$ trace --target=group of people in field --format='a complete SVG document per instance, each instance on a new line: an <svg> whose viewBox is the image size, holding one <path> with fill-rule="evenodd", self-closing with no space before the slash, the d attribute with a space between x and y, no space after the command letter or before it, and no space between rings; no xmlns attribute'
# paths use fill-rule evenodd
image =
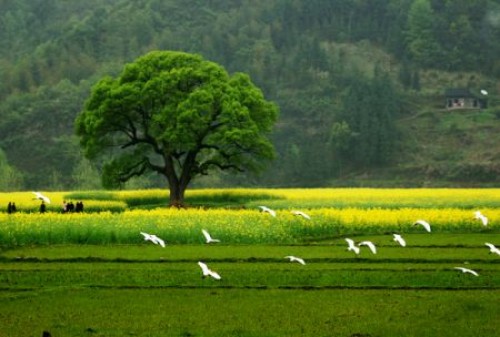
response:
<svg viewBox="0 0 500 337"><path fill-rule="evenodd" d="M14 202L9 202L8 205L7 209L7 213L10 214L15 213L17 210L17 208Z"/></svg>
<svg viewBox="0 0 500 337"><path fill-rule="evenodd" d="M78 213L83 212L84 208L84 205L82 201L76 202L76 204L75 204L71 201L69 202L63 201L63 205L62 210L63 213L73 212L77 212Z"/></svg>
<svg viewBox="0 0 500 337"><path fill-rule="evenodd" d="M70 213L74 212L79 213L84 211L84 206L83 201L79 201L75 204L71 201L69 202L63 201L62 213ZM17 208L15 202L9 202L7 208L7 213L10 214L17 212ZM39 212L44 214L47 210L45 202L42 199L42 201L39 208Z"/></svg>

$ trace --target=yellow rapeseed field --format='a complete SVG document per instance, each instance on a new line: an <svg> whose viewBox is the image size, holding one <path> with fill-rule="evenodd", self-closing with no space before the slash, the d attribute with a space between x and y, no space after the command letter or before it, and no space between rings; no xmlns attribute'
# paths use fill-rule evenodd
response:
<svg viewBox="0 0 500 337"><path fill-rule="evenodd" d="M8 203L11 202L15 203L18 212L22 212L35 213L39 211L41 200L35 198L35 194L30 191L28 192L22 192L0 193L0 202L1 212L6 212ZM124 201L116 200L84 200L86 209L94 211L103 211L107 210L116 211L122 211L126 209L126 204ZM65 197L70 193L66 192L42 192L44 196L48 197L50 199L50 203L46 203L47 211L52 212L59 212L62 210L64 201L71 201L75 202L80 200L78 200Z"/></svg>
<svg viewBox="0 0 500 337"><path fill-rule="evenodd" d="M107 192L114 200L84 200L91 210L82 214L63 214L59 211L67 193L59 192L43 193L53 201L46 214L39 214L37 210L40 200L33 200L32 192L0 193L0 202L3 208L0 214L0 244L99 243L136 243L142 240L141 231L154 233L163 236L168 243L203 243L200 231L204 228L223 241L235 243L287 243L300 241L304 237L325 237L353 233L379 233L392 231L417 233L424 231L422 227L412 225L416 220L422 219L430 222L433 232L474 232L498 230L500 219L500 190L496 189L205 189L188 191L187 198L201 196L207 200L225 195L236 197L257 196L254 200L240 208L205 208L194 207L183 209L162 207L150 209L128 209L125 202L129 199L144 200L155 198L167 198L168 194L163 190ZM276 206L276 217L260 212L258 205L266 203ZM5 213L6 203L14 200L21 211L10 215ZM483 226L473 215L477 209L489 218L489 226ZM297 208L310 215L311 220L292 214Z"/></svg>

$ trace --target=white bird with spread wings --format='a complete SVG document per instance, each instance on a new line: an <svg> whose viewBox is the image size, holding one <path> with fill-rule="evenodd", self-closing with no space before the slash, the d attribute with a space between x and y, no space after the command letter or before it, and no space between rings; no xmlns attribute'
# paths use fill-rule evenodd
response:
<svg viewBox="0 0 500 337"><path fill-rule="evenodd" d="M202 269L203 277L205 277L209 276L220 281L221 277L217 272L210 270L206 264L200 261L199 260L198 264L201 268Z"/></svg>
<svg viewBox="0 0 500 337"><path fill-rule="evenodd" d="M212 243L216 243L221 242L219 241L221 240L212 238L208 231L207 231L204 229L202 229L202 232L206 240L207 245L208 244Z"/></svg>
<svg viewBox="0 0 500 337"><path fill-rule="evenodd" d="M416 226L414 225L420 225L424 227L425 228L427 232L431 232L431 227L429 223L427 221L423 220L418 220L412 225Z"/></svg>
<svg viewBox="0 0 500 337"><path fill-rule="evenodd" d="M485 245L489 247L490 249L490 253L494 253L495 254L500 255L500 248L499 250L496 246L491 243L486 242Z"/></svg>
<svg viewBox="0 0 500 337"><path fill-rule="evenodd" d="M475 276L479 276L479 274L475 271L474 270L462 267L454 267L454 269L462 271L464 273L469 273Z"/></svg>
<svg viewBox="0 0 500 337"><path fill-rule="evenodd" d="M345 240L348 244L348 248L347 249L348 251L352 251L356 254L358 254L360 253L360 249L355 243L352 239L348 238L345 238Z"/></svg>
<svg viewBox="0 0 500 337"><path fill-rule="evenodd" d="M159 245L164 248L165 248L165 241L153 234L149 234L144 232L139 232L144 236L144 240L146 241L150 241L155 244Z"/></svg>
<svg viewBox="0 0 500 337"><path fill-rule="evenodd" d="M286 259L287 257L290 261L291 262L297 262L303 265L305 265L306 264L304 260L301 258L293 256L285 256Z"/></svg>
<svg viewBox="0 0 500 337"><path fill-rule="evenodd" d="M359 243L358 246L368 246L372 253L375 254L377 253L376 246L372 243L374 242L368 241L363 241Z"/></svg>
<svg viewBox="0 0 500 337"><path fill-rule="evenodd" d="M399 234L393 234L393 241L395 241L399 243L402 247L405 247L406 246L406 242L404 238Z"/></svg>
<svg viewBox="0 0 500 337"><path fill-rule="evenodd" d="M479 211L475 211L474 216L474 218L480 220L482 222L483 226L487 226L488 224L488 218L485 216Z"/></svg>
<svg viewBox="0 0 500 337"><path fill-rule="evenodd" d="M34 192L34 191L31 193L35 194L35 198L43 201L50 204L50 199L41 193L39 192Z"/></svg>
<svg viewBox="0 0 500 337"><path fill-rule="evenodd" d="M295 210L296 211L292 211L292 214L303 217L304 218L308 220L311 220L311 217L307 214L301 211Z"/></svg>
<svg viewBox="0 0 500 337"><path fill-rule="evenodd" d="M260 208L262 212L266 212L270 214L271 216L276 217L276 212L273 210L265 206L259 206L259 208Z"/></svg>

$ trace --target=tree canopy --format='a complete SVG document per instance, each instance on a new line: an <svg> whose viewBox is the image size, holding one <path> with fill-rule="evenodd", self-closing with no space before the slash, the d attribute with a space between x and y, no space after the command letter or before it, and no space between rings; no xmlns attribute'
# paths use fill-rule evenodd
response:
<svg viewBox="0 0 500 337"><path fill-rule="evenodd" d="M106 187L115 187L133 177L153 171L166 177L170 190L170 205L183 206L185 190L194 177L208 174L212 169L239 171L259 171L265 162L274 157L274 148L268 137L278 116L278 106L265 99L262 91L253 84L248 75L241 73L230 74L220 65L203 59L200 55L173 51L153 51L126 65L121 73L115 79L107 75L92 87L91 94L76 121L76 129L86 156L91 159L103 154L109 157L103 169L103 182Z"/></svg>

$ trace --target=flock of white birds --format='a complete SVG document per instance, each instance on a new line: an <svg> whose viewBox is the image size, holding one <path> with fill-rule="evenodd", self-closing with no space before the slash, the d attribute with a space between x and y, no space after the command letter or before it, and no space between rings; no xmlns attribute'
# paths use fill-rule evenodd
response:
<svg viewBox="0 0 500 337"><path fill-rule="evenodd" d="M362 241L356 244L355 241L349 238L344 238L348 245L347 250L352 251L359 256L362 246L368 247L373 254L377 254L377 249L374 243L368 240ZM215 279L220 280L222 276L208 268L206 264L200 261L198 263L202 270L203 277L209 276ZM154 234L149 234L144 232L140 232L146 241L150 241L155 244L165 247L165 241ZM488 226L488 218L479 211L474 211L474 218L480 221L484 226ZM212 238L208 231L202 228L202 233L207 244L216 243L220 242L220 240ZM413 224L414 226L421 225L427 232L431 233L431 226L427 221L420 219ZM393 240L399 243L402 247L406 247L406 240L399 234L395 233L393 236ZM500 256L500 249L491 243L487 242L484 244L490 249L490 253L496 254ZM477 272L471 269L462 267L455 267L453 268L464 273L469 273L475 276L480 276ZM50 199L41 193L39 192L32 192L35 196L35 198L50 204ZM292 262L296 262L305 265L306 263L302 258L294 256L286 256L285 258ZM271 216L276 217L276 212L270 208L265 206L259 206L261 212L269 213ZM311 220L311 217L307 214L301 211L293 210L292 214Z"/></svg>
<svg viewBox="0 0 500 337"><path fill-rule="evenodd" d="M366 240L357 243L353 240L349 238L344 238L348 245L347 250L353 252L357 255L360 254L362 246L366 246L373 254L377 254L377 247L373 242ZM218 280L222 278L216 271L211 270L204 262L200 261L198 263L202 271L202 275L204 278L208 276ZM165 247L165 241L153 234L149 234L144 232L140 232L146 241L150 241L155 244ZM216 243L221 241L218 239L214 239L207 230L203 229L201 230L207 244ZM427 232L431 233L431 226L427 221L420 219L413 224L414 226L421 225ZM400 234L394 233L393 236L393 240L403 247L407 246L405 239ZM474 213L475 218L481 221L484 226L488 226L488 218L483 215L479 210ZM296 262L302 265L306 265L306 262L300 257L288 255L284 257L291 262ZM477 272L471 269L462 267L454 267L454 269L477 276L480 276ZM488 242L484 244L490 248L490 252L500 256L500 249ZM269 213L271 216L276 217L276 212L273 210L265 206L259 206L261 212ZM307 214L301 211L290 211L295 215L300 216L311 221L311 217Z"/></svg>
<svg viewBox="0 0 500 337"><path fill-rule="evenodd" d="M368 240L362 241L356 244L355 241L349 238L344 238L348 245L347 250L352 251L357 255L360 254L361 246L367 246L373 254L377 254L377 249L374 243ZM202 270L203 277L209 276L220 281L221 276L217 273L209 269L205 263L199 261L198 264ZM154 234L149 234L144 232L140 232L146 241L150 241L155 244L165 247L165 241ZM488 218L479 211L474 211L474 218L480 221L484 226L488 226ZM202 233L207 244L216 243L220 242L220 240L212 238L208 231L202 228ZM421 225L427 232L431 233L431 226L427 221L420 219L413 224L414 226ZM406 240L399 234L395 233L393 236L393 240L399 243L402 247L406 247ZM39 192L31 192L35 195L35 199L41 200L47 203L50 203L50 199L41 193ZM471 269L462 267L454 267L454 269L462 271L464 273L469 273L475 276L480 276L477 272ZM493 245L492 243L486 242L485 245L490 248L490 253L500 255L500 249ZM259 206L261 212L269 213L271 216L276 217L276 212L270 208L265 206ZM296 262L305 265L304 259L294 256L286 256L285 258L292 262ZM294 210L291 213L311 221L311 217L302 211Z"/></svg>
<svg viewBox="0 0 500 337"><path fill-rule="evenodd" d="M360 252L360 246L368 246L374 255L376 252L376 246L370 241L363 241L356 244L350 237L345 239L348 244L348 251L353 251L357 256ZM420 219L414 222L413 226L419 225L423 227L427 232L431 233L431 227L429 223L424 220ZM488 218L479 211L475 211L474 217L482 222L483 226L488 226ZM398 242L402 247L406 247L406 241L400 234L394 233L393 236L393 241ZM469 273L475 276L480 276L477 272L471 269L462 267L454 267L454 269L462 271L464 273ZM490 252L495 254L500 255L500 250L491 243L487 242L484 244L490 248Z"/></svg>

